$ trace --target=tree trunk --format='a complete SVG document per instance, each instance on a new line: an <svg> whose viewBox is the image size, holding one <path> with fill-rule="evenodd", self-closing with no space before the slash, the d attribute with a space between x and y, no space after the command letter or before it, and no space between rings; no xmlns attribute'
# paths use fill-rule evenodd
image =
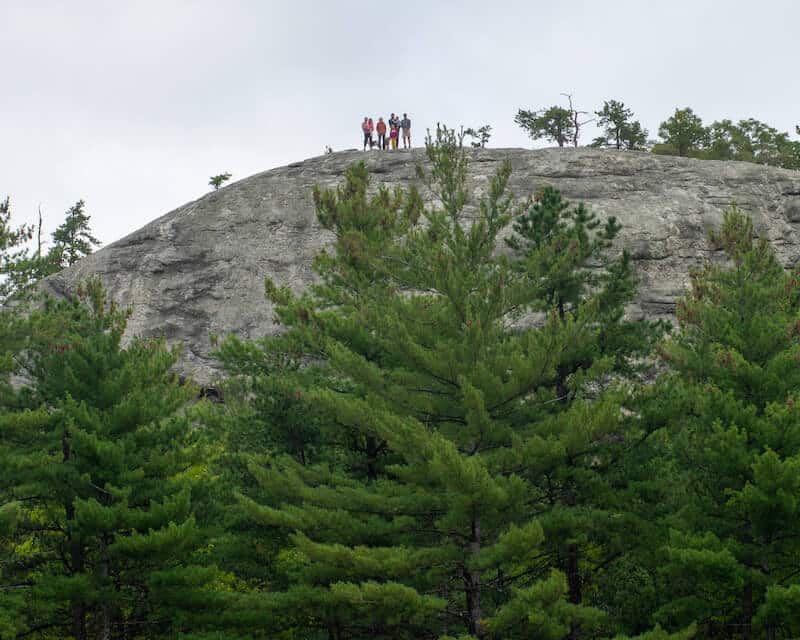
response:
<svg viewBox="0 0 800 640"><path fill-rule="evenodd" d="M753 587L751 582L748 582L745 586L742 595L742 640L751 640L752 636L752 619L754 614L753 593Z"/></svg>
<svg viewBox="0 0 800 640"><path fill-rule="evenodd" d="M367 473L367 477L370 482L376 481L378 477L377 468L378 445L375 437L369 434L366 438Z"/></svg>
<svg viewBox="0 0 800 640"><path fill-rule="evenodd" d="M103 601L101 607L100 633L99 636L100 640L111 640L112 620L112 607L106 596ZM110 563L107 551L107 542L104 538L101 543L101 555L100 574L105 586L107 586L108 580L110 573L109 565Z"/></svg>
<svg viewBox="0 0 800 640"><path fill-rule="evenodd" d="M67 542L70 563L69 572L71 576L83 572L85 561L84 550L80 540L76 540L70 524L75 520L75 511L73 503L68 499L64 505L67 535ZM71 601L71 623L74 640L87 640L86 617L86 607L82 601L76 599ZM65 431L62 437L62 459L64 463L71 459L71 447L69 437L69 433Z"/></svg>
<svg viewBox="0 0 800 640"><path fill-rule="evenodd" d="M573 604L580 604L582 600L582 585L579 567L579 548L577 544L572 543L567 546L567 554L565 572L567 577L569 601ZM570 640L576 640L580 634L580 626L576 623L571 623L569 636Z"/></svg>
<svg viewBox="0 0 800 640"><path fill-rule="evenodd" d="M477 638L484 638L484 630L482 621L481 600L481 575L479 571L471 569L467 567L464 572L468 619L468 629L469 633ZM470 555L474 557L480 552L481 546L481 526L479 517L473 515L472 528L472 534L469 547Z"/></svg>

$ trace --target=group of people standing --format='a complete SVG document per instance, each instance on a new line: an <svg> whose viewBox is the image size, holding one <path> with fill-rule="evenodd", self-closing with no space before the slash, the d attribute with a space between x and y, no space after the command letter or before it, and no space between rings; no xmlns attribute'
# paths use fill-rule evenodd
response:
<svg viewBox="0 0 800 640"><path fill-rule="evenodd" d="M362 123L362 131L364 135L364 151L369 146L371 150L376 144L372 134L377 132L377 147L382 150L388 149L391 144L391 149L397 149L399 145L399 139L402 131L403 148L411 148L411 121L405 112L402 119L392 113L387 123L381 116L376 125L372 118L366 117Z"/></svg>

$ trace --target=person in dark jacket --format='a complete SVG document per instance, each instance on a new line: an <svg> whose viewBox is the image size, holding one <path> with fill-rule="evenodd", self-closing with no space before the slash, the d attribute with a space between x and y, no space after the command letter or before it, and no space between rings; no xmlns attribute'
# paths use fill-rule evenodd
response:
<svg viewBox="0 0 800 640"><path fill-rule="evenodd" d="M410 149L411 147L411 122L408 117L407 113L403 113L403 118L400 122L400 126L402 130L403 147Z"/></svg>

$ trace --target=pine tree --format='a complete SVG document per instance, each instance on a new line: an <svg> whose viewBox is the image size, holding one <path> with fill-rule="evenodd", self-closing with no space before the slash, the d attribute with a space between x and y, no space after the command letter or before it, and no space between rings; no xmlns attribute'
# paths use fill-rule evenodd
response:
<svg viewBox="0 0 800 640"><path fill-rule="evenodd" d="M11 227L11 205L10 200L7 196L4 200L0 201L0 303L4 302L17 293L28 280L19 274L27 272L25 265L29 259L26 244L32 239L34 230L31 225L22 225L18 227Z"/></svg>
<svg viewBox="0 0 800 640"><path fill-rule="evenodd" d="M548 468L556 467L564 487L606 456L602 439L621 430L623 421L614 393L589 400L584 387L615 367L616 360L601 351L586 362L591 342L606 329L609 346L618 310L611 298L626 299L628 273L592 294L588 271L569 293L581 301L574 309L564 296L561 314L551 291L565 279L549 261L556 253L553 243L509 257L495 251L497 240L513 219L514 207L505 190L511 167L506 165L491 180L487 197L478 204L476 218L467 218L467 157L455 133L441 128L427 146L430 174L420 173L438 206L425 207L417 190L369 193L365 165L351 167L338 191L315 191L319 221L336 235L335 254L320 254L314 264L321 281L300 297L269 282L268 294L288 332L245 351L241 361L259 366L291 356L316 368L313 385L299 377L294 364L285 373L272 365L272 376L285 376L303 411L316 411L325 445L315 460L301 459L278 437L265 457L253 456L249 468L260 488L246 487L240 500L256 523L288 532L290 544L276 559L285 581L272 584L261 605L277 620L273 633L289 628L313 630L332 638L430 638L467 633L475 637L561 637L581 629L588 633L601 623L602 613L570 598L570 583L547 548L537 513L554 514L543 486ZM560 221L554 241L585 236L592 255L612 237L590 232L594 220L583 210L573 226ZM521 329L516 323L525 313L546 311L541 325ZM567 388L571 403L562 409L559 384ZM569 457L585 462L563 471ZM594 329L602 309L609 316ZM231 351L244 349L236 340Z"/></svg>
<svg viewBox="0 0 800 640"><path fill-rule="evenodd" d="M576 133L572 112L568 109L555 105L547 109L536 111L519 109L514 121L534 140L544 139L556 143L559 147L563 147L575 137Z"/></svg>
<svg viewBox="0 0 800 640"><path fill-rule="evenodd" d="M489 125L484 125L476 129L471 127L464 130L464 135L472 139L471 146L474 148L485 148L492 134L492 127Z"/></svg>
<svg viewBox="0 0 800 640"><path fill-rule="evenodd" d="M796 637L800 630L796 614L800 585L800 410L797 393L800 386L800 273L784 270L765 239L754 241L752 221L734 207L725 213L722 229L711 237L728 258L727 262L712 261L692 276L691 290L677 308L681 332L663 347L664 358L675 373L661 387L661 409L669 415L672 461L680 473L673 494L673 515L664 521L672 529L663 560L663 578L671 599L659 611L658 618L671 627L693 619L702 624L706 637Z"/></svg>
<svg viewBox="0 0 800 640"><path fill-rule="evenodd" d="M0 553L0 610L8 611L3 637L68 638L153 638L191 628L205 613L214 593L203 590L216 574L202 564L199 552L209 536L194 519L203 484L204 446L188 415L179 411L194 394L189 386L179 383L171 369L178 355L160 340L133 339L125 348L120 345L128 314L108 303L98 282L89 282L73 300L48 301L28 317L25 349L16 356L30 385L26 391L28 408L0 413Z"/></svg>
<svg viewBox="0 0 800 640"><path fill-rule="evenodd" d="M85 204L84 200L80 200L68 210L64 221L52 234L53 246L49 252L53 263L60 269L70 266L82 258L92 253L93 247L101 244L92 234L89 226L90 216L85 213Z"/></svg>
<svg viewBox="0 0 800 640"><path fill-rule="evenodd" d="M668 155L677 155L685 157L695 154L707 145L709 138L709 131L703 126L701 118L695 114L691 108L687 107L683 109L676 109L673 115L659 126L658 135L664 140L663 144L657 145L653 148L653 152Z"/></svg>
<svg viewBox="0 0 800 640"><path fill-rule="evenodd" d="M537 194L536 202L514 222L515 233L506 242L525 257L518 267L526 271L530 281L537 283L539 303L532 308L541 312L553 310L562 321L572 320L579 328L556 367L554 385L556 394L544 416L534 416L547 443L538 453L539 478L531 481L543 497L537 513L544 529L551 564L566 572L571 602L582 603L588 595L607 610L606 596L598 591L600 572L609 570L613 563L633 549L643 524L624 506L628 496L614 485L625 481L624 459L646 435L636 422L611 420L591 430L584 414L618 410L623 397L602 392L603 387L627 379L634 381L640 372L637 363L650 353L663 328L659 323L625 320L625 306L632 301L636 290L636 278L629 255L625 250L615 257L609 250L621 227L613 216L603 223L582 204L572 207L557 190L547 187Z"/></svg>
<svg viewBox="0 0 800 640"><path fill-rule="evenodd" d="M591 146L600 147L612 147L618 149L638 150L645 147L647 140L647 130L643 129L640 122L632 120L634 113L621 102L615 100L605 101L602 111L595 112L598 118L598 125L604 129L603 135L595 139Z"/></svg>
<svg viewBox="0 0 800 640"><path fill-rule="evenodd" d="M44 252L41 239L42 221L40 212L38 227L24 225L15 229L10 226L10 202L8 198L0 202L0 303L13 299L17 301L30 294L37 282L73 264L83 257L90 254L99 241L93 236L89 227L90 216L85 214L83 200L79 201L67 211L65 220L52 235L53 245ZM38 237L38 244L33 251L27 244L33 239L35 231Z"/></svg>

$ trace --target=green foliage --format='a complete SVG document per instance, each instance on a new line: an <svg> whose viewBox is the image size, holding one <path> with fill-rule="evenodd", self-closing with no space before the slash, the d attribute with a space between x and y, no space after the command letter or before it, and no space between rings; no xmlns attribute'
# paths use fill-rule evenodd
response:
<svg viewBox="0 0 800 640"><path fill-rule="evenodd" d="M708 143L708 131L703 125L700 117L694 114L691 108L687 107L683 109L676 109L673 115L660 125L658 134L664 141L664 145L658 145L652 150L656 153L661 153L669 155L689 156L694 154Z"/></svg>
<svg viewBox="0 0 800 640"><path fill-rule="evenodd" d="M534 140L544 139L556 143L560 148L572 140L575 134L575 125L572 112L568 109L555 105L545 109L537 111L519 109L514 121Z"/></svg>
<svg viewBox="0 0 800 640"><path fill-rule="evenodd" d="M716 121L708 127L704 127L701 120L687 107L682 110L677 110L673 116L661 125L659 135L664 139L664 143L655 145L653 151L660 154L690 156L705 159L746 161L792 169L800 169L800 142L791 140L788 133L779 131L763 122L750 118L735 123L727 119Z"/></svg>
<svg viewBox="0 0 800 640"><path fill-rule="evenodd" d="M266 290L287 333L251 345L232 338L221 345L220 356L234 377L235 412L250 426L232 431L252 452L242 477L241 509L268 537L282 531L284 548L268 559L258 605L274 613L264 633L298 632L352 638L422 638L464 634L480 637L524 637L544 623L550 638L601 628L607 621L600 611L581 601L580 588L619 552L624 529L636 526L610 495L615 459L627 446L625 422L605 376L628 373L631 356L648 351L647 330L630 339L621 311L635 288L628 256L606 257L619 226L611 219L603 226L582 205L572 210L552 189L516 223L515 256L496 253L497 242L517 213L506 187L511 170L507 164L493 177L474 217L467 217L467 155L456 133L440 127L426 146L430 170L419 175L438 205L426 208L417 189L371 192L365 165L353 165L339 189L313 193L320 223L335 234L335 252L316 257L317 283L299 297L269 281ZM545 312L541 326L520 329L516 321L531 312Z"/></svg>
<svg viewBox="0 0 800 640"><path fill-rule="evenodd" d="M222 185L232 177L232 174L228 172L224 172L224 173L212 176L209 180L209 185L214 187L214 190L218 190Z"/></svg>
<svg viewBox="0 0 800 640"><path fill-rule="evenodd" d="M640 150L646 147L648 131L642 128L641 124L633 119L633 112L621 102L614 100L604 102L603 108L596 112L598 126L603 129L603 135L595 139L591 146L600 147L612 147L617 149Z"/></svg>
<svg viewBox="0 0 800 640"><path fill-rule="evenodd" d="M742 120L735 124L729 120L714 122L709 129L709 144L704 156L710 159L737 160L795 169L800 168L800 142L789 140L789 133L782 133L766 124L751 118L746 120Z"/></svg>
<svg viewBox="0 0 800 640"><path fill-rule="evenodd" d="M203 491L205 450L200 433L192 427L190 416L179 411L194 394L192 387L179 383L171 369L177 353L166 348L163 340L134 339L126 348L120 345L128 314L108 303L99 284L91 281L72 300L48 301L26 319L26 339L16 356L30 385L22 392L25 406L7 407L0 415L0 602L4 637L117 637L150 638L199 625L215 598L207 587L217 575L203 564L202 551L209 538L194 516Z"/></svg>
<svg viewBox="0 0 800 640"><path fill-rule="evenodd" d="M66 212L66 218L52 235L53 244L47 252L42 251L41 240L33 252L27 245L33 238L34 232L41 236L41 215L38 228L26 225L14 230L10 228L10 209L9 198L0 203L0 303L14 298L18 299L29 293L38 281L71 265L92 252L93 246L99 245L99 241L92 235L89 225L90 217L84 211L85 204L81 199Z"/></svg>
<svg viewBox="0 0 800 640"><path fill-rule="evenodd" d="M796 568L800 559L800 414L797 391L800 386L800 288L797 272L786 272L765 240L754 241L752 221L734 207L726 213L721 231L711 239L727 255L728 263L711 263L692 275L692 288L677 310L682 331L662 348L663 357L675 372L662 385L671 433L669 452L678 475L668 525L673 528L666 546L662 574L671 596L656 616L671 627L698 621L712 635L737 628L748 634L757 630L772 638L780 627L791 638L800 630L790 617L777 617L799 584Z"/></svg>
<svg viewBox="0 0 800 640"><path fill-rule="evenodd" d="M488 142L491 136L492 127L489 125L485 125L477 129L468 128L464 131L464 135L473 139L470 145L474 148L484 148Z"/></svg>
<svg viewBox="0 0 800 640"><path fill-rule="evenodd" d="M29 279L27 266L30 260L26 246L33 236L34 228L29 225L23 225L15 228L11 226L11 209L10 200L7 196L4 200L0 201L0 303L4 302L25 286Z"/></svg>
<svg viewBox="0 0 800 640"><path fill-rule="evenodd" d="M99 246L99 242L92 234L89 226L90 216L85 213L85 204L84 200L80 200L67 210L64 222L52 233L53 245L49 252L49 260L57 271L74 264L82 258L92 253L93 247Z"/></svg>
<svg viewBox="0 0 800 640"><path fill-rule="evenodd" d="M28 241L33 237L33 228L28 225L23 225L19 227L15 228L11 226L11 211L10 198L6 197L4 200L0 201L0 256L4 263L8 260L13 259L15 252Z"/></svg>

